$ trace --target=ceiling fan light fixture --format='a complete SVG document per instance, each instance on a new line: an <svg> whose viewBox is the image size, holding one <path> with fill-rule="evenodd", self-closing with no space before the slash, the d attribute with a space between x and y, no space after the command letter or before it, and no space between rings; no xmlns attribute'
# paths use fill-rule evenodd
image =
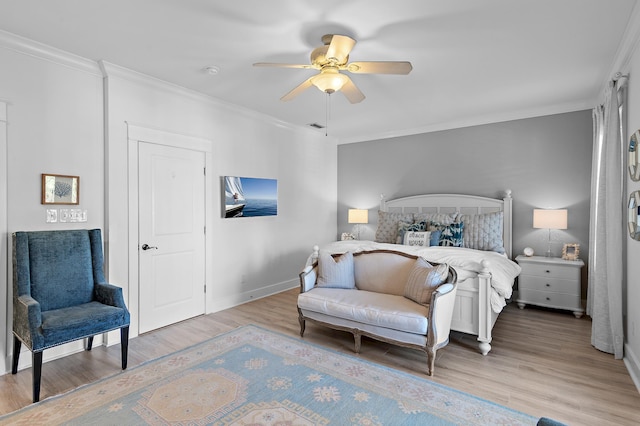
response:
<svg viewBox="0 0 640 426"><path fill-rule="evenodd" d="M330 68L324 69L318 74L312 77L310 81L315 86L321 91L330 94L338 91L346 84L349 79L346 75L339 73L337 69Z"/></svg>

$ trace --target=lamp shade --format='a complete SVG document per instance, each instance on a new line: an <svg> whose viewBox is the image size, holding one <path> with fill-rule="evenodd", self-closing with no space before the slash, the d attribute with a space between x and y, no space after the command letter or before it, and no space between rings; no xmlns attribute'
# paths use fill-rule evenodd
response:
<svg viewBox="0 0 640 426"><path fill-rule="evenodd" d="M568 211L565 209L534 209L533 214L533 228L558 229L567 229L568 221Z"/></svg>
<svg viewBox="0 0 640 426"><path fill-rule="evenodd" d="M328 68L323 70L318 74L310 78L310 82L320 90L326 93L330 94L339 91L349 79L346 75L339 73L337 69Z"/></svg>
<svg viewBox="0 0 640 426"><path fill-rule="evenodd" d="M368 224L368 210L364 209L348 209L348 223L353 224Z"/></svg>

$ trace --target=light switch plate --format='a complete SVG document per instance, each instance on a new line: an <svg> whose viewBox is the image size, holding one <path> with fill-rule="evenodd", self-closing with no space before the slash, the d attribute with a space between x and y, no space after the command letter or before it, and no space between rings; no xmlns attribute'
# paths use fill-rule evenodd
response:
<svg viewBox="0 0 640 426"><path fill-rule="evenodd" d="M69 209L60 209L59 214L59 222L65 223L69 221Z"/></svg>
<svg viewBox="0 0 640 426"><path fill-rule="evenodd" d="M58 220L58 210L56 209L47 209L46 212L46 222L49 223L56 223Z"/></svg>

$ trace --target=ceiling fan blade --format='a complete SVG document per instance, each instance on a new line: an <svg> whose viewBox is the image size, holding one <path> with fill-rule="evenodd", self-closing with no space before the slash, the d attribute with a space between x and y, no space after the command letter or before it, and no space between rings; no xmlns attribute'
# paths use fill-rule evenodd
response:
<svg viewBox="0 0 640 426"><path fill-rule="evenodd" d="M340 35L333 35L325 56L328 59L335 58L339 64L345 63L347 59L349 54L355 45L356 41L348 36Z"/></svg>
<svg viewBox="0 0 640 426"><path fill-rule="evenodd" d="M363 73L386 74L401 74L405 75L410 73L412 69L412 66L410 62L402 61L365 61L363 62L353 62L348 64L345 68L348 71L352 73Z"/></svg>
<svg viewBox="0 0 640 426"><path fill-rule="evenodd" d="M285 68L308 69L319 69L319 68L313 65L307 64L294 64L272 63L268 63L261 62L257 63L254 63L253 66L260 67L272 67Z"/></svg>
<svg viewBox="0 0 640 426"><path fill-rule="evenodd" d="M297 96L305 90L313 86L311 82L311 78L309 78L279 99L282 101L289 101L296 97Z"/></svg>
<svg viewBox="0 0 640 426"><path fill-rule="evenodd" d="M354 104L360 102L365 99L365 96L355 84L349 79L343 86L341 90L350 103Z"/></svg>

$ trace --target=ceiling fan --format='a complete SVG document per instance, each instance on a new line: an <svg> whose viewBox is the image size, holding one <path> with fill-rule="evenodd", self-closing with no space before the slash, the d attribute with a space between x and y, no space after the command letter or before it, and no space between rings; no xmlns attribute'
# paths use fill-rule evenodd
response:
<svg viewBox="0 0 640 426"><path fill-rule="evenodd" d="M349 36L327 34L322 37L323 46L314 49L310 55L311 63L307 65L297 64L263 63L254 63L253 66L312 69L319 70L320 72L306 80L281 98L282 101L289 101L311 86L315 86L320 90L328 94L341 91L351 103L359 103L366 97L362 93L346 74L339 71L346 71L356 74L398 74L407 75L412 69L411 62L401 61L381 61L349 62L349 54L357 42Z"/></svg>

